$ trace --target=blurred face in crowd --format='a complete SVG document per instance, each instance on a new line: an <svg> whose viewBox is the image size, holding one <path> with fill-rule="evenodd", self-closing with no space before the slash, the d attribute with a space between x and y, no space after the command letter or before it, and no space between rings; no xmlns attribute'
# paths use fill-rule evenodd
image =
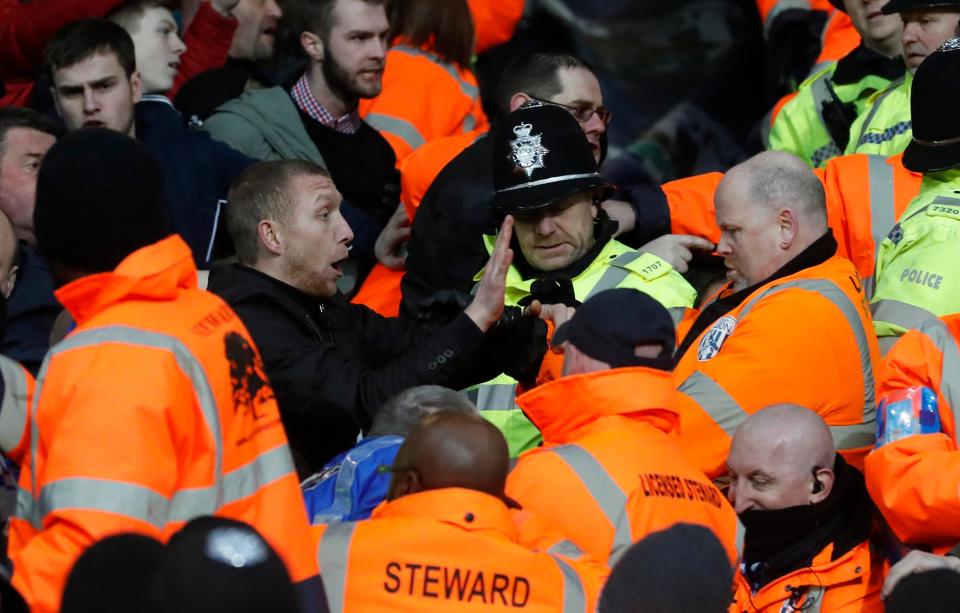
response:
<svg viewBox="0 0 960 613"><path fill-rule="evenodd" d="M342 198L331 179L322 176L300 175L291 180L287 190L293 206L288 218L276 223L279 243L282 249L281 260L283 280L311 296L332 297L337 291L336 283L343 273L338 264L349 257L348 244L353 238L353 233L340 210Z"/></svg>
<svg viewBox="0 0 960 613"><path fill-rule="evenodd" d="M15 264L17 248L17 239L10 221L5 215L0 214L0 292L5 298L9 298L14 288L17 276L18 268Z"/></svg>
<svg viewBox="0 0 960 613"><path fill-rule="evenodd" d="M283 13L276 0L240 0L232 12L238 23L229 53L230 58L258 61L269 59L273 56L277 24Z"/></svg>
<svg viewBox="0 0 960 613"><path fill-rule="evenodd" d="M562 87L560 93L550 98L549 101L570 107L574 107L580 110L574 114L585 133L593 151L595 161L599 164L601 156L601 136L606 130L606 126L597 113L589 112L602 107L603 100L599 82L592 72L583 68L565 69L560 70L558 77ZM584 115L588 115L587 120L581 120Z"/></svg>
<svg viewBox="0 0 960 613"><path fill-rule="evenodd" d="M43 158L56 141L55 137L44 132L27 128L12 128L6 132L6 136L0 144L0 209L12 222L16 236L31 245L37 245L33 229L33 216L38 172Z"/></svg>
<svg viewBox="0 0 960 613"><path fill-rule="evenodd" d="M542 271L560 270L581 259L594 244L593 221L597 211L591 191L582 191L543 208L526 213L514 213L515 222L514 231L522 253L527 262L536 269Z"/></svg>
<svg viewBox="0 0 960 613"><path fill-rule="evenodd" d="M134 43L136 56L136 65L141 76L145 93L165 93L171 89L180 66L180 57L187 48L177 33L177 25L171 12L165 7L154 7L144 11L135 31L129 32Z"/></svg>
<svg viewBox="0 0 960 613"><path fill-rule="evenodd" d="M55 104L67 127L71 131L86 127L103 127L134 137L134 105L140 99L142 88L139 73L135 72L128 78L114 53L98 53L71 66L55 70L52 89Z"/></svg>
<svg viewBox="0 0 960 613"><path fill-rule="evenodd" d="M903 32L902 36L903 54L908 69L912 74L927 56L932 53L942 44L949 39L955 36L960 18L960 11L943 8L921 9L905 11L900 14L903 22Z"/></svg>
<svg viewBox="0 0 960 613"><path fill-rule="evenodd" d="M746 178L731 171L721 183L715 194L716 219L722 235L715 251L723 258L727 269L727 276L736 292L765 280L786 263L785 253L780 247L781 235L776 213L752 202L744 186Z"/></svg>
<svg viewBox="0 0 960 613"><path fill-rule="evenodd" d="M844 7L858 33L867 46L890 57L894 57L901 54L900 40L902 31L902 23L897 14L885 15L880 10L887 4L888 0L844 0Z"/></svg>
<svg viewBox="0 0 960 613"><path fill-rule="evenodd" d="M334 6L331 29L323 44L322 70L328 87L342 100L352 100L375 97L380 93L388 43L387 38L389 26L384 5L375 5L359 0L338 0Z"/></svg>

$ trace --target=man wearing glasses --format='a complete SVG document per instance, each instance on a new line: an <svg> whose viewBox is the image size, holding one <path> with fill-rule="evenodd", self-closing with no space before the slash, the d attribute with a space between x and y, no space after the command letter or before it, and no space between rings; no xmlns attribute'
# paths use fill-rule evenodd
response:
<svg viewBox="0 0 960 613"><path fill-rule="evenodd" d="M485 136L470 145L461 134L410 155L401 168L405 190L420 166L431 167L430 155L446 155L450 162L437 174L419 202L408 246L402 288L401 316L423 319L431 318L440 297L449 301L455 294L467 294L474 284L473 275L488 259L481 236L495 232L497 224L490 207L493 196L493 139ZM576 118L590 145L596 165L601 165L605 154L605 132L612 115L604 107L599 82L591 70L575 56L538 52L518 57L505 68L498 85L496 103L502 117L532 101L564 108ZM668 221L648 217L655 208L636 205L657 196L655 186L639 185L621 188L599 206L616 222L614 237L631 247L639 248L663 258L680 272L685 272L692 256L691 248L712 249L710 241L682 235L659 236L660 228L668 227ZM457 150L454 154L443 150L446 143Z"/></svg>

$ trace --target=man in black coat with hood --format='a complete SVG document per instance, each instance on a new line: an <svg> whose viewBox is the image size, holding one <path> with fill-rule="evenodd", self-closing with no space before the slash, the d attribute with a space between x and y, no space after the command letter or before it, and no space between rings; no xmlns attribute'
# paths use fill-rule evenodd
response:
<svg viewBox="0 0 960 613"><path fill-rule="evenodd" d="M505 276L513 258L509 244L513 218L507 218L483 279L469 307L432 330L409 322L384 318L363 306L350 304L336 286L354 234L340 212L341 197L327 171L313 163L297 160L261 163L245 171L231 187L226 226L236 247L239 264L213 268L208 288L222 297L239 314L260 349L301 474L311 474L333 456L353 446L360 430L368 428L379 405L396 394L415 385L434 384L459 389L484 381L504 371L518 374L537 368L545 350L545 325L534 317L511 310L502 322Z"/></svg>

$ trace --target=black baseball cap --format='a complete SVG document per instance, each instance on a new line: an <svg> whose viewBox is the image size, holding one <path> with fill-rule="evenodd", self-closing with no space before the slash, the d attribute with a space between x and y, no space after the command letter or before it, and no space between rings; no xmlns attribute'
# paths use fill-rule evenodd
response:
<svg viewBox="0 0 960 613"><path fill-rule="evenodd" d="M633 366L646 366L670 371L673 363L673 349L676 343L676 335L674 323L667 309L647 294L631 288L618 288L601 292L584 302L576 311L573 317L555 331L552 342L556 346L568 341L582 352L615 368ZM643 358L635 355L636 346L651 343L661 344L665 350L656 358Z"/></svg>
<svg viewBox="0 0 960 613"><path fill-rule="evenodd" d="M960 97L960 38L954 38L947 41L936 51L928 56L918 68L915 74L911 92L912 140L905 150L903 157L903 166L915 172L933 172L960 166L960 115L956 111Z"/></svg>
<svg viewBox="0 0 960 613"><path fill-rule="evenodd" d="M494 150L493 169L495 193L492 207L503 213L524 212L544 208L577 192L590 189L601 189L609 193L613 187L598 172L592 149L579 123L569 112L557 106L534 101L510 113L494 130Z"/></svg>

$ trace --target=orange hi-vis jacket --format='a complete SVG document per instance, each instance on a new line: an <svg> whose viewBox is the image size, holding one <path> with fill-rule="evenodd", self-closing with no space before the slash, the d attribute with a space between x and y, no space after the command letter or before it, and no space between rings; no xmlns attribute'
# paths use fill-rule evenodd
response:
<svg viewBox="0 0 960 613"><path fill-rule="evenodd" d="M422 613L523 610L532 613L593 613L599 593L608 572L605 566L588 558L575 559L559 553L532 550L521 544L520 531L504 501L487 494L457 487L419 492L381 504L368 520L320 526L317 556L330 610L345 613L407 611Z"/></svg>
<svg viewBox="0 0 960 613"><path fill-rule="evenodd" d="M838 243L838 255L851 260L862 278L869 281L874 273L877 250L900 216L919 192L922 175L904 169L901 154L886 158L878 155L856 154L830 159L824 168L812 170L823 182L826 194L828 223ZM662 185L670 211L672 233L702 236L715 243L719 241L720 232L715 219L714 194L723 177L722 173L708 173L670 182ZM868 297L872 292L872 280L868 282Z"/></svg>
<svg viewBox="0 0 960 613"><path fill-rule="evenodd" d="M681 420L674 407L674 382L671 373L639 366L560 378L517 397L517 403L545 437L543 446L523 453L508 479L506 493L524 508L560 527L571 541L592 557L614 564L633 542L680 522L702 525L713 531L726 548L734 566L738 561L741 547L742 528L733 509L719 490L682 455L675 441Z"/></svg>
<svg viewBox="0 0 960 613"><path fill-rule="evenodd" d="M936 392L942 433L911 436L880 447L867 456L865 464L866 484L873 500L898 538L904 543L929 546L940 552L947 551L960 540L960 444L958 440L958 411L960 407L960 313L925 322L920 328L908 331L895 343L882 362L878 384L878 400L896 390L916 386L927 386Z"/></svg>
<svg viewBox="0 0 960 613"><path fill-rule="evenodd" d="M476 38L475 45L475 52L479 54L510 40L524 12L525 0L466 0L473 18Z"/></svg>
<svg viewBox="0 0 960 613"><path fill-rule="evenodd" d="M68 571L85 547L112 533L135 532L165 540L192 518L213 514L250 523L278 551L296 583L316 578L317 571L304 504L276 404L253 341L235 313L217 296L197 289L197 275L188 246L175 235L130 254L114 271L84 277L57 290L57 297L77 322L78 328L48 353L40 372L29 417L29 449L22 463L16 515L10 523L9 554L14 566L12 583L35 612L57 611Z"/></svg>
<svg viewBox="0 0 960 613"><path fill-rule="evenodd" d="M869 543L865 541L837 559L831 561L833 544L829 545L815 556L810 567L791 572L769 583L754 593L741 571L736 575L734 601L729 610L730 613L782 613L786 612L821 613L882 613L883 605L879 599L883 576L878 557L871 552Z"/></svg>
<svg viewBox="0 0 960 613"><path fill-rule="evenodd" d="M839 60L853 51L861 42L861 37L854 27L852 22L847 14L841 11L833 9L822 34L821 52L816 61L812 72L816 72L828 63Z"/></svg>
<svg viewBox="0 0 960 613"><path fill-rule="evenodd" d="M681 426L680 446L697 467L713 478L723 475L731 438L738 426L753 413L773 404L795 403L819 413L830 428L837 448L851 464L863 470L862 460L875 440L875 380L881 358L861 280L849 260L835 255L823 263L764 284L700 334L680 359L675 370Z"/></svg>
<svg viewBox="0 0 960 613"><path fill-rule="evenodd" d="M395 150L398 168L405 157L425 143L438 138L488 129L489 123L482 107L479 87L475 76L470 70L445 61L427 48L418 48L397 40L387 53L381 93L376 97L360 101L359 112L366 122L379 131Z"/></svg>

